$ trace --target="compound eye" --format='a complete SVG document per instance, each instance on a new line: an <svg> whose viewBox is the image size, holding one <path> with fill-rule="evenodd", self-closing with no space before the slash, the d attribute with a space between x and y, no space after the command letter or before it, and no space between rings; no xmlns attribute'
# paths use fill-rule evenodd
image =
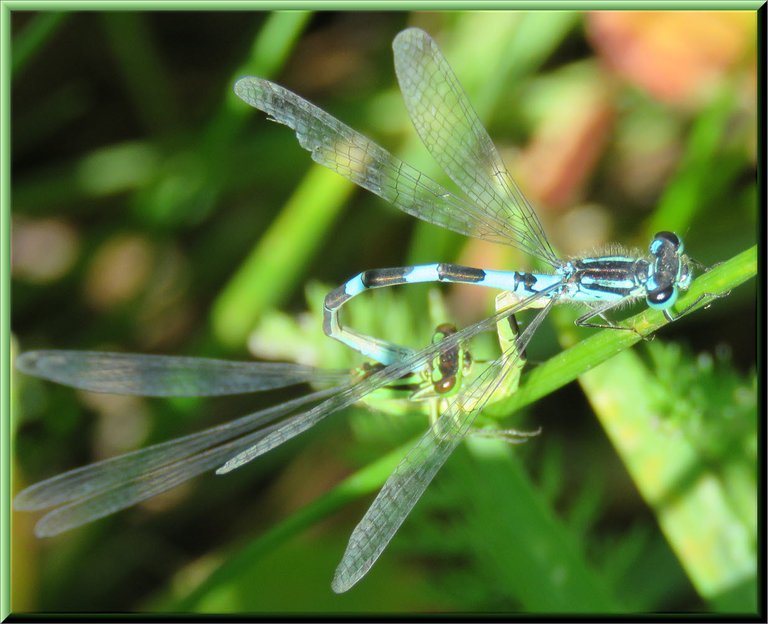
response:
<svg viewBox="0 0 768 624"><path fill-rule="evenodd" d="M672 245L675 250L679 249L681 241L677 235L671 232L667 231L661 231L656 234L654 238L657 241L665 241Z"/></svg>
<svg viewBox="0 0 768 624"><path fill-rule="evenodd" d="M648 292L647 297L647 302L650 307L656 309L665 309L671 307L675 302L677 298L677 290L674 284Z"/></svg>
<svg viewBox="0 0 768 624"><path fill-rule="evenodd" d="M449 392L454 388L456 381L455 376L441 379L433 384L435 391L439 394L445 394Z"/></svg>

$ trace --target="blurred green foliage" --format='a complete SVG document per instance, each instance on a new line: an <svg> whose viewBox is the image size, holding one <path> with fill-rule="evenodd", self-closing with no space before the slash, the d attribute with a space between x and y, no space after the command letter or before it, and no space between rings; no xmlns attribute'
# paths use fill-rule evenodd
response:
<svg viewBox="0 0 768 624"><path fill-rule="evenodd" d="M21 13L12 14L13 51L12 330L20 348L80 348L241 357L264 350L264 334L288 357L332 367L350 365L348 352L324 338L317 318L325 287L304 287L310 279L336 285L362 269L436 260L518 267L525 261L511 251L489 250L383 207L382 202L313 164L288 131L241 103L230 91L234 79L246 73L274 78L443 181L420 147L397 94L389 44L400 28L419 24L438 40L513 171L531 195L557 247L570 251L615 240L642 246L655 229L676 229L695 258L711 266L753 246L756 236L756 114L754 47L734 50L732 40L752 41L754 28L723 13L709 14L710 47L725 58L711 71L719 80L674 97L640 77L662 75L672 85L671 63L627 69L608 34L622 26L580 13ZM333 595L329 582L352 527L425 420L352 409L225 478L210 475L146 504L55 539L36 541L29 515L13 514L13 609L17 611L390 612L396 611L561 612L755 611L757 587L755 293L752 281L663 331L655 338L580 377L582 387L551 391L639 339L630 332L603 332L532 370L509 409L548 395L508 425L545 431L527 445L511 447L490 440L471 440L450 460L369 576L345 596ZM71 467L195 429L283 399L284 395L224 399L115 402L18 376L14 378L15 484L18 488ZM352 302L355 328L419 348L431 332L424 313L428 288L415 287ZM540 362L586 336L567 309L558 311L529 346L529 361ZM457 289L447 295L455 321L469 323L490 310L489 294ZM723 291L754 274L754 249L702 278ZM675 39L693 57L697 43L682 26ZM645 313L637 322L650 331L660 326L659 313ZM664 21L644 13L641 34Z"/></svg>

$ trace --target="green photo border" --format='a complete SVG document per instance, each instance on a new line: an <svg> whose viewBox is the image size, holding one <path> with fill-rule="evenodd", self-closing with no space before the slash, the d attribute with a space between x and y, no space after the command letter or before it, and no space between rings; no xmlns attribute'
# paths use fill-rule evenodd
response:
<svg viewBox="0 0 768 624"><path fill-rule="evenodd" d="M155 2L144 0L107 2L11 0L0 3L0 84L3 92L0 107L0 134L2 145L0 156L0 276L0 352L0 413L2 432L0 495L2 506L0 510L2 562L0 592L0 619L4 620L13 614L10 603L12 578L10 529L12 520L10 503L12 492L11 439L11 377L10 278L11 142L10 111L14 54L33 54L34 50L13 50L11 37L11 19L15 13L30 11L147 11L308 10L384 10L389 11L422 10L507 10L512 9L546 11L564 10L575 11L591 9L612 10L701 10L756 11L765 5L758 0L640 1L575 1L483 1L475 2L442 0L433 2L376 1L330 2L287 1L275 2L190 0Z"/></svg>

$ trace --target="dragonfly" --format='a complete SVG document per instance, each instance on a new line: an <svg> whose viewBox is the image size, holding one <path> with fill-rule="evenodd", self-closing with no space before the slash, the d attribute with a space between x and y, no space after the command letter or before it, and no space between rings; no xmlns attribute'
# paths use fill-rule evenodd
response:
<svg viewBox="0 0 768 624"><path fill-rule="evenodd" d="M683 240L671 231L656 232L646 254L627 251L615 244L606 255L562 259L555 253L533 208L508 171L451 67L430 35L419 28L408 28L394 37L393 46L396 75L409 116L425 147L465 197L457 195L323 110L280 85L259 77L243 77L236 82L234 92L246 103L293 130L300 145L310 153L313 160L379 196L407 214L461 234L517 248L551 268L547 273L479 268L443 263L368 270L359 273L325 296L323 328L326 334L382 365L406 362L414 355L408 348L362 334L340 323L340 310L347 301L371 289L407 284L435 282L484 286L507 292L509 307L486 320L494 324L501 316L527 309L539 309L516 343L516 352L505 353L475 380L477 402L466 410L456 399L438 421L441 426L431 428L394 471L353 533L331 586L336 592L346 591L366 573L426 487L489 398L507 359L517 357L555 304L578 303L588 310L575 321L578 326L631 330L609 319L608 312L642 298L650 308L662 311L668 321L677 320L713 294L704 293L682 311L672 314L680 293L690 287L696 262L685 253ZM228 461L223 470L233 469L262 451L260 443ZM284 433L293 435L290 424Z"/></svg>
<svg viewBox="0 0 768 624"><path fill-rule="evenodd" d="M376 407L377 397L425 403L430 410L430 440L438 436L453 448L465 434L497 437L516 444L539 432L510 429L461 429L461 435L454 435L455 427L463 427L465 410L478 412L495 394L498 400L515 392L526 357L518 350L520 331L505 294L500 296L497 304L500 309L495 327L502 353L495 369L474 361L467 346L472 337L494 327L485 321L460 331L446 322L437 326L430 347L415 353L406 361L387 366L377 362L366 363L351 370L325 370L298 364L266 362L239 362L205 358L88 351L47 350L23 352L16 360L17 370L29 375L92 392L153 397L190 396L219 396L257 392L303 384L324 387L303 396L208 429L71 470L27 487L15 497L14 508L19 511L49 510L35 525L36 536L47 537L68 531L153 497L208 471L228 472L227 460L260 444L264 452L293 437L284 432L289 425L295 434L304 431L323 418L359 400ZM415 481L406 486L418 500L427 484ZM489 392L489 370L497 370ZM382 552L389 540L376 545ZM283 431L276 442L275 432Z"/></svg>
<svg viewBox="0 0 768 624"><path fill-rule="evenodd" d="M465 198L450 191L334 117L286 88L259 77L243 77L235 85L235 93L245 102L295 131L299 144L310 152L313 160L383 198L406 213L430 223L472 237L517 248L552 268L548 273L487 269L442 263L369 270L359 273L325 296L324 327L326 334L384 365L402 359L408 353L340 324L339 309L349 300L370 289L406 284L433 282L470 284L508 291L532 307L549 309L549 302L582 304L589 310L575 321L579 326L627 329L611 321L605 314L631 301L644 298L648 306L662 311L670 322L698 305L708 294L704 294L675 317L671 313L680 293L692 283L694 261L685 254L683 241L673 232L659 231L650 243L648 254L631 253L614 244L607 255L562 259L555 253L531 204L513 180L451 67L430 35L419 28L408 28L397 35L393 42L396 75L409 116L425 147L453 182L464 192Z"/></svg>

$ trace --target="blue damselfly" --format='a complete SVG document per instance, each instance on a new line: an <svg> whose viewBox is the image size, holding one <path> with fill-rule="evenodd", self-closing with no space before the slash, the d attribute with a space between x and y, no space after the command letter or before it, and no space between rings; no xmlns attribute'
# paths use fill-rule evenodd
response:
<svg viewBox="0 0 768 624"><path fill-rule="evenodd" d="M448 63L431 37L421 29L411 28L399 33L393 43L396 74L408 112L425 147L470 201L461 198L340 121L287 89L261 78L247 77L238 81L234 90L245 102L267 113L272 119L293 129L301 146L310 151L312 159L378 195L412 216L468 236L516 247L552 267L552 274L491 270L444 263L370 270L358 274L326 296L324 328L328 335L384 364L399 360L404 354L399 348L341 326L338 316L342 304L368 289L423 282L463 283L506 290L529 307L548 307L548 302L585 304L590 310L576 321L580 326L617 327L603 315L630 300L644 298L650 307L663 310L669 321L680 290L686 290L692 281L692 261L685 255L682 240L672 232L658 232L650 244L648 257L617 250L605 256L561 259L554 251L533 208L513 180ZM604 323L590 322L599 315ZM677 316L698 304L698 300Z"/></svg>
<svg viewBox="0 0 768 624"><path fill-rule="evenodd" d="M698 305L707 295L703 295L673 317L672 311L680 292L691 285L694 262L684 252L683 241L673 232L659 231L650 243L648 254L630 253L615 246L608 255L563 259L555 253L532 206L515 183L450 66L431 37L425 31L412 27L398 34L393 43L396 74L408 112L425 147L468 199L461 198L332 116L287 89L259 77L243 77L234 86L238 97L293 130L301 146L310 152L313 160L381 197L412 216L468 236L516 247L551 267L551 273L491 270L443 263L362 271L326 296L324 308L324 332L382 365L409 361L412 351L340 325L339 310L347 301L369 289L405 284L432 282L472 284L505 290L514 304L508 313L530 308L541 308L516 344L520 351L556 303L580 303L589 309L575 322L582 326L625 329L606 318L606 313L628 302L644 298L648 306L662 311L670 322ZM475 410L456 410L464 421L451 424L452 433L445 438L434 427L395 471L353 533L332 585L337 592L347 590L369 569L414 503L412 481L428 484L482 406L482 399ZM259 444L228 461L224 468L232 468L262 452ZM505 357L504 353L482 382L489 388L498 382L496 370ZM284 430L293 436L291 423Z"/></svg>

